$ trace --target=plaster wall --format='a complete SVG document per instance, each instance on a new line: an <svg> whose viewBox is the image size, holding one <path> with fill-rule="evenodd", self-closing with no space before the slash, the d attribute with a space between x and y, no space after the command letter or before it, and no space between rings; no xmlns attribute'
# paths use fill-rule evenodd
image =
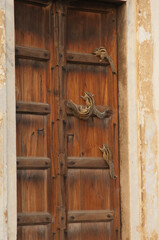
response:
<svg viewBox="0 0 159 240"><path fill-rule="evenodd" d="M119 117L120 127L119 131L120 141L121 198L122 230L122 240L136 240L140 239L145 240L154 240L159 239L159 190L158 186L159 180L159 101L158 97L159 75L158 59L159 61L159 30L158 26L159 20L159 1L155 0L128 0L126 4L119 8L118 15L118 29L119 39L118 43L119 51L119 64Z"/></svg>
<svg viewBox="0 0 159 240"><path fill-rule="evenodd" d="M158 27L159 17L159 1L153 0L137 0L137 49L138 53L137 64L137 87L138 91L137 95L138 101L138 126L139 138L138 147L140 151L139 157L139 161L141 168L141 204L140 208L141 216L141 239L159 239L159 190L158 186L159 180L159 154L158 150L159 144L159 101L158 97L159 95L157 90L159 85L159 69L158 65L159 55L159 31Z"/></svg>
<svg viewBox="0 0 159 240"><path fill-rule="evenodd" d="M0 0L0 240L16 240L16 158L15 145L16 141L15 134L15 81L14 50L14 15L13 0Z"/></svg>

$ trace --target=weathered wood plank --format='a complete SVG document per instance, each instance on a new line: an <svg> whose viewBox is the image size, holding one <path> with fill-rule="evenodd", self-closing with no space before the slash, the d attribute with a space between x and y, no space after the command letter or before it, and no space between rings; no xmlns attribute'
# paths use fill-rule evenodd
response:
<svg viewBox="0 0 159 240"><path fill-rule="evenodd" d="M67 160L67 167L70 168L88 169L107 169L109 168L107 164L104 160L103 158L84 157L68 157Z"/></svg>
<svg viewBox="0 0 159 240"><path fill-rule="evenodd" d="M17 218L17 223L20 227L21 224L22 226L25 225L39 225L48 224L52 222L52 218L51 214L50 214L46 212L41 212L39 213L18 213Z"/></svg>
<svg viewBox="0 0 159 240"><path fill-rule="evenodd" d="M101 61L99 60L101 59L92 54L84 53L79 53L67 51L66 56L67 61L72 63L76 63L91 64L104 66L109 65L109 62L107 60Z"/></svg>
<svg viewBox="0 0 159 240"><path fill-rule="evenodd" d="M16 104L16 112L18 113L29 114L42 115L46 115L50 113L50 105L46 103L29 102L17 101Z"/></svg>
<svg viewBox="0 0 159 240"><path fill-rule="evenodd" d="M50 4L51 2L51 0L14 0L17 2L29 3L34 4L38 4L46 6Z"/></svg>
<svg viewBox="0 0 159 240"><path fill-rule="evenodd" d="M22 46L16 45L15 50L15 56L19 58L25 58L25 59L27 58L32 59L41 60L45 61L50 59L50 54L48 50L44 49L29 47Z"/></svg>
<svg viewBox="0 0 159 240"><path fill-rule="evenodd" d="M115 3L120 2L127 2L127 0L104 0L102 1L113 2L117 2Z"/></svg>
<svg viewBox="0 0 159 240"><path fill-rule="evenodd" d="M46 169L51 167L51 162L50 158L44 157L17 157L17 168L18 170L27 169Z"/></svg>
<svg viewBox="0 0 159 240"><path fill-rule="evenodd" d="M68 223L72 223L85 222L108 222L113 220L114 218L114 211L108 210L85 210L87 211L82 210L80 211L68 211Z"/></svg>
<svg viewBox="0 0 159 240"><path fill-rule="evenodd" d="M109 11L110 11L111 8L114 8L114 5L119 5L123 4L127 2L127 0L103 0L99 2L100 1L84 1L74 0L70 0L69 3L69 8L76 8L81 10L79 11L83 11L87 10L91 12L91 11L94 12L101 12L105 13Z"/></svg>

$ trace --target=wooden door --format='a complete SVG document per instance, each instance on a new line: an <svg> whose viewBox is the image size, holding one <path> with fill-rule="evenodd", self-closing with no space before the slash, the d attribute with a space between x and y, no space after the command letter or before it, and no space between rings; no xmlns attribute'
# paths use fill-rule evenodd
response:
<svg viewBox="0 0 159 240"><path fill-rule="evenodd" d="M120 239L120 221L119 198L119 176L118 153L118 125L117 92L117 75L112 73L112 70L107 61L101 61L97 56L90 56L93 50L102 46L106 48L114 63L115 69L117 69L117 46L116 23L116 8L110 5L90 4L73 4L68 7L67 13L66 36L66 46L65 44L67 67L67 75L65 81L65 99L70 100L77 104L85 105L86 103L80 96L87 92L94 94L95 105L103 106L108 106L112 109L113 113L111 117L100 119L97 117L92 116L87 120L83 120L71 115L67 115L66 133L65 138L66 143L68 174L67 172L68 201L67 199L68 240L97 240ZM99 149L104 143L108 144L112 153L117 179L115 180L110 177L110 171L107 166L102 157L102 153Z"/></svg>
<svg viewBox="0 0 159 240"><path fill-rule="evenodd" d="M32 239L39 240L53 239L60 240L66 239L71 240L120 240L120 214L119 181L118 138L118 112L117 89L117 49L116 16L116 5L90 1L60 1L28 0L23 1L15 0L16 79L17 113L17 162L18 240ZM110 169L98 147L102 148L104 143L108 145L111 153L117 178L113 179L110 175ZM102 46L105 48L111 58L104 59L92 54L93 50ZM84 107L90 104L86 99L80 98L87 92L91 93L95 102L93 106ZM78 111L84 111L90 111L87 115L87 119L83 119ZM105 112L100 119L100 112Z"/></svg>
<svg viewBox="0 0 159 240"><path fill-rule="evenodd" d="M16 105L17 117L17 203L18 219L17 217L18 229L17 235L18 240L46 240L51 239L52 232L51 228L53 220L51 199L54 199L51 190L51 180L52 138L51 134L53 125L52 116L53 107L50 103L51 99L51 90L52 70L50 48L52 44L51 39L51 17L52 8L51 4L47 5L29 1L15 1L15 39L16 47L15 51L16 59L16 97L17 101Z"/></svg>

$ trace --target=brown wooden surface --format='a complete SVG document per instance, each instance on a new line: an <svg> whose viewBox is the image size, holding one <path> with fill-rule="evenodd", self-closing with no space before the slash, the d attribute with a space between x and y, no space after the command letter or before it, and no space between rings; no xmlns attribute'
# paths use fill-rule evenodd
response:
<svg viewBox="0 0 159 240"><path fill-rule="evenodd" d="M41 213L19 213L17 217L18 226L19 225L40 225L47 224L52 222L52 215L48 213L43 213L43 212Z"/></svg>
<svg viewBox="0 0 159 240"><path fill-rule="evenodd" d="M108 222L113 220L114 218L114 213L113 211L105 210L94 210L84 211L80 210L82 211L69 211L68 214L68 222L70 223L87 222Z"/></svg>
<svg viewBox="0 0 159 240"><path fill-rule="evenodd" d="M50 56L50 55L49 51L45 49L35 48L22 46L16 45L15 49L15 53L16 57L21 58L37 59L38 60L49 60Z"/></svg>
<svg viewBox="0 0 159 240"><path fill-rule="evenodd" d="M81 168L88 169L107 169L109 168L107 164L104 160L103 158L99 158L85 157L68 157L67 160L67 167L70 168L76 168L83 169Z"/></svg>
<svg viewBox="0 0 159 240"><path fill-rule="evenodd" d="M67 70L66 100L72 100L75 104L83 105L83 101L80 96L86 91L94 94L95 104L101 106L110 106L113 111L112 118L100 120L96 118L91 118L86 121L79 120L72 115L67 116L66 142L67 150L67 156L68 162L75 161L78 167L73 169L69 166L67 183L68 191L68 200L67 207L69 211L96 211L100 211L108 209L115 212L114 219L110 224L104 223L68 223L68 239L85 239L89 240L102 239L120 239L120 220L119 216L120 212L119 205L119 175L118 150L118 129L117 78L112 73L109 65L106 66L90 65L88 61L84 62L84 56L82 62L70 61L67 56ZM116 9L110 5L106 9L99 4L93 11L93 8L98 4L91 5L91 3L83 3L75 4L75 2L71 2L71 6L68 11L67 20L67 29L66 52L72 52L84 55L88 53L90 54L94 48L105 46L109 54L112 58L116 68L117 59L116 38ZM107 143L112 151L113 159L115 167L115 171L118 177L116 182L110 178L109 170L100 168L101 161L96 161L96 169L89 165L88 159L99 159L103 156L98 147L102 147L103 143ZM90 168L87 170L87 163Z"/></svg>
<svg viewBox="0 0 159 240"><path fill-rule="evenodd" d="M98 65L109 65L108 61L106 60L100 61L100 58L98 58L94 55L86 53L76 53L70 52L68 51L66 55L66 58L68 62L77 63L93 64Z"/></svg>
<svg viewBox="0 0 159 240"><path fill-rule="evenodd" d="M17 169L46 169L51 167L51 160L49 158L43 157L17 157Z"/></svg>
<svg viewBox="0 0 159 240"><path fill-rule="evenodd" d="M16 61L16 94L17 102L16 106L17 110L17 200L18 222L18 231L17 236L18 240L45 240L52 239L52 235L53 215L51 206L51 202L53 202L51 194L51 173L52 169L51 142L50 124L52 120L51 112L50 97L51 93L50 86L50 74L52 64L50 58L50 27L51 5L38 4L44 1L32 1L15 1L15 41L16 47L15 51Z"/></svg>
<svg viewBox="0 0 159 240"><path fill-rule="evenodd" d="M49 104L45 103L29 102L17 101L16 104L16 112L18 113L29 114L42 115L46 115L50 113L50 108Z"/></svg>
<svg viewBox="0 0 159 240"><path fill-rule="evenodd" d="M15 0L18 2L23 2L27 3L36 4L45 5L43 6L50 4L51 2L51 0Z"/></svg>
<svg viewBox="0 0 159 240"><path fill-rule="evenodd" d="M15 42L18 47L16 55L16 87L17 109L17 205L20 224L18 228L18 240L66 240L113 240L120 240L120 225L119 172L118 149L118 119L117 76L112 74L110 66L107 62L102 62L90 53L97 47L104 46L113 60L116 70L117 68L117 57L116 8L115 4L93 1L54 1L50 3L39 0L17 1L15 4ZM107 108L112 109L113 113L110 118L100 119L92 117L86 121L81 120L73 116L65 106L65 102L70 100L79 105L85 104L81 96L86 91L94 94L95 104L101 111ZM102 158L102 154L99 148L107 142L112 153L117 181L111 179L108 166ZM74 220L70 219L74 214ZM49 217L47 222L47 213Z"/></svg>

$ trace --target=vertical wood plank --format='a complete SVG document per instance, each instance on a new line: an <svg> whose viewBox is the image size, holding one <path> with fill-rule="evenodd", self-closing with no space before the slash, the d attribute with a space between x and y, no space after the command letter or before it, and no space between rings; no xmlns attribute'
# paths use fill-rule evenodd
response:
<svg viewBox="0 0 159 240"><path fill-rule="evenodd" d="M117 77L113 75L110 66L105 67L68 63L67 84L67 99L71 100L77 104L84 104L83 100L79 97L86 91L93 93L97 105L108 105L113 108L114 113L112 119L107 120L89 119L87 121L79 120L79 126L75 125L75 120L71 120L75 117L68 117L67 130L69 134L68 143L68 156L78 156L101 157L102 155L98 147L105 143L109 145L112 152L115 163L115 170L119 170L118 153L118 137L117 133L118 129L117 88ZM76 207L84 210L93 209L115 209L115 221L111 223L89 224L82 223L80 238L89 240L102 239L116 239L116 230L120 227L119 210L119 189L115 183L110 177L109 170L75 170L69 170L69 179L68 183L69 195L69 208L75 210ZM94 10L88 11L90 10L79 9L74 7L74 9L69 9L68 12L69 13L67 21L67 50L74 52L91 53L93 49L101 46L105 47L112 58L117 69L116 27L116 9L110 7L108 11L102 12ZM71 226L68 235L71 240L71 236L77 237ZM71 192L75 193L74 202L71 196ZM79 226L76 226L77 230L77 233L79 230ZM78 193L76 189L81 189ZM81 181L77 181L78 177ZM116 192L116 186L118 189ZM81 172L79 176L79 171ZM116 195L118 191L118 196Z"/></svg>
<svg viewBox="0 0 159 240"><path fill-rule="evenodd" d="M15 1L15 43L21 46L40 48L49 50L51 40L50 39L50 20L51 4L45 7L41 5L31 4L21 1ZM51 72L49 71L53 53L51 51L50 61L46 62L28 59L16 59L16 96L17 100L27 102L33 102L50 103L50 95L51 91L50 86L50 76ZM50 116L43 116L26 114L17 114L17 156L32 157L47 157L51 158L50 135ZM51 212L51 199L50 188L51 182L50 177L50 170L18 170L18 179L17 183L18 197L18 212ZM26 226L18 227L18 240L32 239L37 240L45 240L51 239L52 233L51 223L46 225L36 226ZM32 20L32 16L34 16L34 21Z"/></svg>

